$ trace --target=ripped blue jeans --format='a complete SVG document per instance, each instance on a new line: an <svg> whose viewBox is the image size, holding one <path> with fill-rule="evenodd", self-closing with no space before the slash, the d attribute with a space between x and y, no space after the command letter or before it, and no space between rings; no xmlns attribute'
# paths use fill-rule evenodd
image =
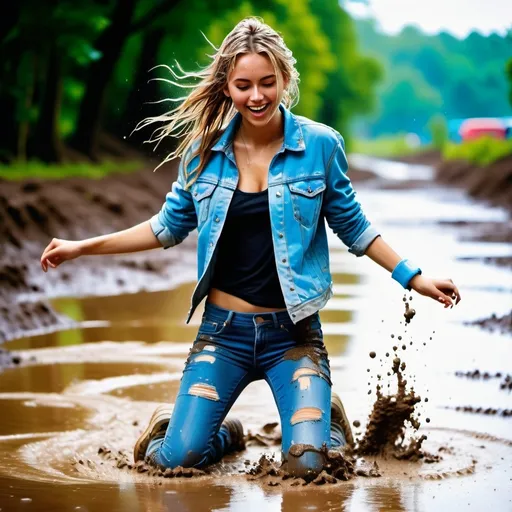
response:
<svg viewBox="0 0 512 512"><path fill-rule="evenodd" d="M279 412L282 432L282 455L290 473L297 476L309 476L320 473L324 463L324 457L320 450L324 444L329 448L345 445L345 439L341 428L335 424L331 425L331 386L329 361L326 353L318 312L294 325L286 311L271 313L238 313L207 303L200 328L187 360L172 415L164 438L155 438L149 444L146 455L154 465L166 467L203 467L220 460L230 449L230 433L221 425L226 415L241 392L252 381L265 379L271 387ZM307 445L305 450L297 450L298 457L289 449L296 444Z"/></svg>

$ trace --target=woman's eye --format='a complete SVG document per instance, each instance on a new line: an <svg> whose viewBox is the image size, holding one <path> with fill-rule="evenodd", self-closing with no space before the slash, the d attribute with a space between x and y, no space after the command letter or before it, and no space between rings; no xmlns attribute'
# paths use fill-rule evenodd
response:
<svg viewBox="0 0 512 512"><path fill-rule="evenodd" d="M266 83L262 85L265 87L271 87L275 85L275 82L271 82L273 83Z"/></svg>
<svg viewBox="0 0 512 512"><path fill-rule="evenodd" d="M248 89L248 86L238 86L238 88L239 90L244 91Z"/></svg>

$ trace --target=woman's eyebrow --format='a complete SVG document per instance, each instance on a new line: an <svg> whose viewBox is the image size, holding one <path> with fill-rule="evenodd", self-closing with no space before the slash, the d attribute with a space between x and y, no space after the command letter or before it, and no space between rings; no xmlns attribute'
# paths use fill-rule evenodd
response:
<svg viewBox="0 0 512 512"><path fill-rule="evenodd" d="M275 78L275 74L271 74L261 78L260 81L263 81L267 79L274 78ZM237 81L250 82L252 81L246 78L241 78L241 77L240 78L236 78L234 79L235 83Z"/></svg>

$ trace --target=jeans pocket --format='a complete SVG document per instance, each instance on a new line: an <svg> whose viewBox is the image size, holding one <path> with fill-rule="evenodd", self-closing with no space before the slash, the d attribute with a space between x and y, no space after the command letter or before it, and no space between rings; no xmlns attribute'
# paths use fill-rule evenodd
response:
<svg viewBox="0 0 512 512"><path fill-rule="evenodd" d="M220 335L224 331L227 326L227 322L220 322L212 321L207 319L203 319L199 328L198 333L208 335Z"/></svg>

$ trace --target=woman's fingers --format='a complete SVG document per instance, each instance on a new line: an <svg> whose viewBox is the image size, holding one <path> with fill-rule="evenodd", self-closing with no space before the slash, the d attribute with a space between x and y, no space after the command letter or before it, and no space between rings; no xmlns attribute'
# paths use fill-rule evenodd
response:
<svg viewBox="0 0 512 512"><path fill-rule="evenodd" d="M437 295L438 295L437 300L442 303L443 303L445 308L452 307L454 305L453 301L456 297L455 290L455 286L451 280L443 280L435 283L435 287Z"/></svg>
<svg viewBox="0 0 512 512"><path fill-rule="evenodd" d="M47 260L49 252L56 247L57 243L57 239L54 238L48 245L44 250L41 257L41 261L40 259L42 269L46 272L47 270Z"/></svg>
<svg viewBox="0 0 512 512"><path fill-rule="evenodd" d="M59 256L59 246L47 252L42 256L41 263L43 270L47 273L48 265L53 268L56 268L61 261L61 259Z"/></svg>
<svg viewBox="0 0 512 512"><path fill-rule="evenodd" d="M452 307L460 301L461 299L460 293L458 289L451 279L444 279L442 280L426 278L421 280L414 289L421 294L430 297L444 305L445 308Z"/></svg>
<svg viewBox="0 0 512 512"><path fill-rule="evenodd" d="M447 279L436 283L438 289L446 295L450 296L451 299L455 301L455 305L459 303L461 299L460 293L457 287L451 279Z"/></svg>

